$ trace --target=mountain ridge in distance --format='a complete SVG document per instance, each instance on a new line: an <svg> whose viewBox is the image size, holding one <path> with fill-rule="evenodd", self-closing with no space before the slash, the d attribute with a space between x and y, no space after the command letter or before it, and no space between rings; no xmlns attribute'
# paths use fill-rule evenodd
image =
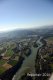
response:
<svg viewBox="0 0 53 80"><path fill-rule="evenodd" d="M30 29L27 29L15 30L7 32L0 33L0 38L8 38L19 37L17 38L24 36L31 35L35 34L33 35L37 34L35 35L42 35L50 33L51 34L52 33L53 35L53 25L51 26L43 26L45 27L34 29L36 28L32 29L34 28Z"/></svg>

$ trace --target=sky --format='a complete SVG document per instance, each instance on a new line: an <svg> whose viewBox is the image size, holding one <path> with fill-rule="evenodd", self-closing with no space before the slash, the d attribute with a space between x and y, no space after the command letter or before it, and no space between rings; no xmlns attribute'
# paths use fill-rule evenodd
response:
<svg viewBox="0 0 53 80"><path fill-rule="evenodd" d="M0 0L0 31L7 31L17 29L23 29L34 28L38 28L42 26L49 25L53 25L53 0Z"/></svg>

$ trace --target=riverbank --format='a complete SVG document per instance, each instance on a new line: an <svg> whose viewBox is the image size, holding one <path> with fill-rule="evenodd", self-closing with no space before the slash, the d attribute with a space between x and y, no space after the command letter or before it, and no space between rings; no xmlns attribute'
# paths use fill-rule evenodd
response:
<svg viewBox="0 0 53 80"><path fill-rule="evenodd" d="M43 42L43 46L38 50L37 56L35 61L36 65L35 63L36 73L39 74L40 74L40 76L36 76L35 80L36 79L37 80L41 79L42 80L49 80L49 78L51 75L53 71L53 66L52 68L53 62L53 46L52 45L47 43L44 39L40 40Z"/></svg>

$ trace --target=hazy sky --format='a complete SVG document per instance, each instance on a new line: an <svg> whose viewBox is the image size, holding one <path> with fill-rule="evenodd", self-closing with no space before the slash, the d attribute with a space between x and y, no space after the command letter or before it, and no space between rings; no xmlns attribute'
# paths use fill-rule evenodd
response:
<svg viewBox="0 0 53 80"><path fill-rule="evenodd" d="M34 27L37 28L37 26L52 25L53 25L53 0L0 0L0 31L13 30L11 29L19 28L17 29L24 28L30 28Z"/></svg>

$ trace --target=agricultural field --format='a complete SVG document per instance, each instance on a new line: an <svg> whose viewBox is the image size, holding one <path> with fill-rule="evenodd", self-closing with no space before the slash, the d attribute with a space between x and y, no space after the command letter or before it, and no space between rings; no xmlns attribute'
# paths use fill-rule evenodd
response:
<svg viewBox="0 0 53 80"><path fill-rule="evenodd" d="M5 56L8 56L6 57L11 56L14 54L14 53L12 49L10 48L8 49L7 50Z"/></svg>
<svg viewBox="0 0 53 80"><path fill-rule="evenodd" d="M53 37L48 37L47 39L46 37L47 44L53 44Z"/></svg>
<svg viewBox="0 0 53 80"><path fill-rule="evenodd" d="M8 42L1 43L3 44L2 47L0 47L0 75L5 72L5 71L11 68L16 65L19 59L19 56L18 55L16 55L16 53L14 53L13 49L16 47L16 43L11 41L11 42L8 41ZM15 55L14 55L15 54Z"/></svg>
<svg viewBox="0 0 53 80"><path fill-rule="evenodd" d="M8 63L13 66L17 64L17 61L15 60L10 60Z"/></svg>
<svg viewBox="0 0 53 80"><path fill-rule="evenodd" d="M8 61L6 60L1 59L0 62L0 66L6 63Z"/></svg>
<svg viewBox="0 0 53 80"><path fill-rule="evenodd" d="M4 71L5 73L6 69L4 67L0 66L0 76Z"/></svg>

